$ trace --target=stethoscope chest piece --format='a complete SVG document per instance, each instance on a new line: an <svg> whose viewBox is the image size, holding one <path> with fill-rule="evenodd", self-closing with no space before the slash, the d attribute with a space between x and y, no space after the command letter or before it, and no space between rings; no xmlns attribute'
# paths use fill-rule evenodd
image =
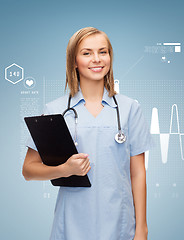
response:
<svg viewBox="0 0 184 240"><path fill-rule="evenodd" d="M124 143L126 141L126 137L123 133L119 133L119 132L115 135L115 139L117 143Z"/></svg>

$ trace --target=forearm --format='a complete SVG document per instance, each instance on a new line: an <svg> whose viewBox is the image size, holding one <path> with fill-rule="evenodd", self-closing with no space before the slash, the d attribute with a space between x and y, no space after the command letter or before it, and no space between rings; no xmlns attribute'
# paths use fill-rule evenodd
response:
<svg viewBox="0 0 184 240"><path fill-rule="evenodd" d="M88 156L88 154L81 153L77 154L73 154L65 163L57 166L48 166L42 163L42 161L38 152L30 148L29 148L27 152L23 166L22 173L25 179L28 180L50 180L62 177L68 177L74 175L85 176L91 168Z"/></svg>
<svg viewBox="0 0 184 240"><path fill-rule="evenodd" d="M55 179L61 177L65 177L66 173L64 163L63 165L55 166L48 166L39 162L33 162L35 163L31 163L24 166L23 167L22 173L25 179L28 180L50 180Z"/></svg>
<svg viewBox="0 0 184 240"><path fill-rule="evenodd" d="M146 174L145 170L143 170L141 171L131 178L132 184L132 189L134 202L135 208L136 226L136 232L147 232L147 228L146 213Z"/></svg>

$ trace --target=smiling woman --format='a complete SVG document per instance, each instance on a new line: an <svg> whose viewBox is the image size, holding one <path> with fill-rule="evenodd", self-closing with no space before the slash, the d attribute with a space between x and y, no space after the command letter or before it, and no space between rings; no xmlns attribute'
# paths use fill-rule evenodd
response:
<svg viewBox="0 0 184 240"><path fill-rule="evenodd" d="M71 156L65 163L55 167L47 166L43 164L31 137L27 143L28 149L23 168L23 174L26 180L48 180L75 175L83 176L88 174L91 184L91 188L77 187L60 187L55 210L54 219L50 240L128 240L147 240L146 207L146 177L144 163L144 152L151 148L152 144L152 140L147 123L146 123L139 103L124 95L118 94L114 91L114 81L112 64L113 60L113 51L109 39L105 33L95 28L89 27L78 30L70 39L67 47L66 80L66 87L69 87L70 93L47 104L44 110L44 114L60 114L67 111L65 119L72 136L75 136L73 111L71 109L76 111L79 117L77 132L77 149L79 153ZM117 131L121 131L118 136L124 136L123 141L116 141Z"/></svg>
<svg viewBox="0 0 184 240"><path fill-rule="evenodd" d="M104 84L109 93L109 96L112 97L115 93L114 88L113 65L113 51L112 46L108 37L104 32L92 27L88 27L79 30L73 35L69 41L67 48L66 67L66 87L69 86L71 95L74 96L78 91L79 81L81 87L81 78L86 76L85 74L89 74L91 81L94 77L94 79L99 80L103 75ZM96 75L92 75L93 72L101 74ZM82 72L79 72L81 68Z"/></svg>
<svg viewBox="0 0 184 240"><path fill-rule="evenodd" d="M84 81L88 81L93 80L103 81L104 76L109 72L110 66L110 57L108 49L108 44L106 38L101 34L95 34L93 35L88 37L84 39L83 40L79 45L77 50L76 59L76 68L78 69L80 80L80 84L83 84Z"/></svg>

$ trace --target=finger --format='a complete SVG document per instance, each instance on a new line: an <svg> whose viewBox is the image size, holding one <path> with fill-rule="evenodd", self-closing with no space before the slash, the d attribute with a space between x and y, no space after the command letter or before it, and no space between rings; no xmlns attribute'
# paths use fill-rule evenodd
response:
<svg viewBox="0 0 184 240"><path fill-rule="evenodd" d="M85 162L84 169L85 170L89 167L90 163L89 160L86 164Z"/></svg>
<svg viewBox="0 0 184 240"><path fill-rule="evenodd" d="M74 154L73 157L75 159L82 158L83 159L89 156L89 155L84 153L80 153L78 154Z"/></svg>
<svg viewBox="0 0 184 240"><path fill-rule="evenodd" d="M89 166L86 170L84 175L86 175L89 171L91 168L91 166Z"/></svg>
<svg viewBox="0 0 184 240"><path fill-rule="evenodd" d="M90 165L90 162L87 163L87 165L86 163L82 169L83 173L84 172L85 174L88 169Z"/></svg>
<svg viewBox="0 0 184 240"><path fill-rule="evenodd" d="M85 169L89 166L89 162L85 163L84 163L80 165L81 169L83 172L87 170Z"/></svg>
<svg viewBox="0 0 184 240"><path fill-rule="evenodd" d="M89 162L89 158L83 158L85 159L80 158L82 159L77 159L80 161L80 165L82 168Z"/></svg>

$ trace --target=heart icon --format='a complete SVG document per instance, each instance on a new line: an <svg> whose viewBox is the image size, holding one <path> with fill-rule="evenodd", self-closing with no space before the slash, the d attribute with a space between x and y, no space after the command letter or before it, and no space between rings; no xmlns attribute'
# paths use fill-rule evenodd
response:
<svg viewBox="0 0 184 240"><path fill-rule="evenodd" d="M33 85L34 84L33 80L26 80L26 83L29 87Z"/></svg>

